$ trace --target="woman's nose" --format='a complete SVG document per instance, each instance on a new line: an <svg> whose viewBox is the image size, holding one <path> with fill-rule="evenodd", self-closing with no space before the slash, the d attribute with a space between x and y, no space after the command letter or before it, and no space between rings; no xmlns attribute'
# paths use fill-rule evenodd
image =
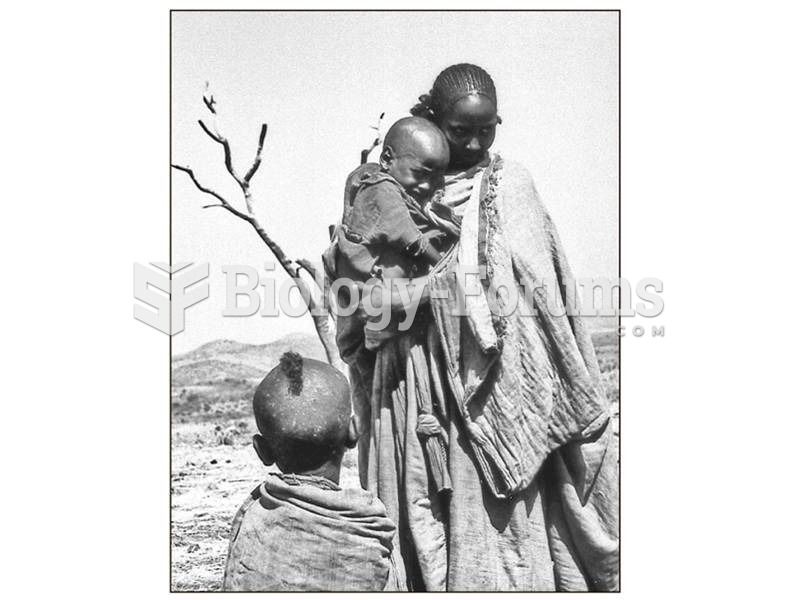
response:
<svg viewBox="0 0 800 600"><path fill-rule="evenodd" d="M480 143L477 137L473 137L470 141L467 146L467 149L471 151L476 151L480 150Z"/></svg>

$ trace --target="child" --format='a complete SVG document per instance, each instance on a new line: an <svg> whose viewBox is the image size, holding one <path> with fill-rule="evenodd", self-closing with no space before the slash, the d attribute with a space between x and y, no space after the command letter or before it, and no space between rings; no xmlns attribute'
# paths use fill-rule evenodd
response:
<svg viewBox="0 0 800 600"><path fill-rule="evenodd" d="M380 157L380 164L370 163L362 165L348 176L344 196L344 208L341 222L333 234L331 244L323 255L324 270L329 281L350 280L356 287L340 286L336 300L341 308L359 304L351 298L354 289L359 295L369 279L414 278L426 275L430 266L438 262L445 245L457 241L457 232L444 230L435 224L442 221L431 215L439 208L432 199L437 188L441 185L449 160L449 145L441 131L427 119L410 117L398 120L387 132ZM360 306L350 315L337 314L337 345L343 360L351 366L358 362L371 361L371 355L365 355L364 351L372 352L398 332L398 324L405 319L402 313L392 314L389 323L379 331L365 329L365 323L376 318L366 316ZM393 303L397 291L390 287Z"/></svg>
<svg viewBox="0 0 800 600"><path fill-rule="evenodd" d="M344 447L353 447L357 440L355 422L351 415L350 393L347 379L330 365L288 352L260 384L254 395L253 408L259 433L252 438L255 451L265 465L276 464L280 471L271 473L266 481L253 491L234 519L223 585L225 591L377 591L398 589L400 573L395 570L391 541L396 528L386 515L385 507L374 495L361 489L341 489L338 484Z"/></svg>
<svg viewBox="0 0 800 600"><path fill-rule="evenodd" d="M444 172L449 162L449 151L446 139L440 130L428 120L417 117L409 117L397 121L387 133L380 159L380 168L361 168L354 174L349 183L341 227L336 243L338 254L335 264L328 263L331 271L335 270L337 276L364 282L372 278L408 278L423 274L442 257L436 246L447 235L435 227L426 210L433 192L442 185Z"/></svg>

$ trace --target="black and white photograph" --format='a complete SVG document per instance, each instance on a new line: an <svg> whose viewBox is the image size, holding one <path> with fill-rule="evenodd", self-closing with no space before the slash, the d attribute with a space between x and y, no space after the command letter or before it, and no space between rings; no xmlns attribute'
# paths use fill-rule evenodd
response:
<svg viewBox="0 0 800 600"><path fill-rule="evenodd" d="M793 597L800 521L797 517L797 321L790 310L800 291L794 273L800 126L800 8L786 2L615 2L398 3L238 2L55 3L5 5L1 23L3 156L2 268L3 428L0 436L3 597L137 600L188 594L368 594L439 592L462 594L591 593L650 599Z"/></svg>
<svg viewBox="0 0 800 600"><path fill-rule="evenodd" d="M592 311L593 284L619 278L619 12L231 12L175 11L172 16L172 263L180 288L206 274L207 298L188 307L172 340L171 552L173 590L251 591L616 591L619 586L619 323L614 314Z"/></svg>

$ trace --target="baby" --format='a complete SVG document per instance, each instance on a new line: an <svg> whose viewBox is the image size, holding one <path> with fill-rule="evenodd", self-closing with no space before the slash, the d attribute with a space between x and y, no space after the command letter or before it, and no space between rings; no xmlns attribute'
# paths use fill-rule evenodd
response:
<svg viewBox="0 0 800 600"><path fill-rule="evenodd" d="M378 164L370 163L361 166L348 176L345 188L343 218L322 258L329 281L351 280L359 294L369 280L403 278L415 279L427 275L431 266L437 263L446 247L456 241L457 234L450 235L438 226L430 214L436 207L431 197L443 185L444 174L449 162L449 147L443 133L428 120L416 116L398 120L387 132ZM337 315L337 343L342 359L351 366L364 358L363 350L373 351L398 332L399 324L405 319L403 311L391 313L389 322L377 329L365 329L365 323L377 318L365 315L360 309L349 315ZM341 286L336 301L340 307L352 306L352 288ZM397 291L389 286L393 299Z"/></svg>
<svg viewBox="0 0 800 600"><path fill-rule="evenodd" d="M341 489L338 484L345 447L353 447L358 439L355 422L351 415L350 392L346 377L329 365L288 351L260 384L254 395L253 408L259 433L252 438L255 451L265 465L276 464L280 471L270 473L268 479L251 493L234 518L222 589L229 591L378 591L399 589L401 575L394 565L392 539L396 528L386 515L385 507L372 493L359 489Z"/></svg>
<svg viewBox="0 0 800 600"><path fill-rule="evenodd" d="M371 278L408 278L422 275L441 258L440 245L447 234L435 227L424 210L434 191L442 185L444 172L449 162L449 151L446 139L440 130L428 120L417 117L409 117L397 121L387 132L380 158L380 168L363 168L354 173L349 183L340 233L337 240L338 254L335 269L337 276L364 282Z"/></svg>

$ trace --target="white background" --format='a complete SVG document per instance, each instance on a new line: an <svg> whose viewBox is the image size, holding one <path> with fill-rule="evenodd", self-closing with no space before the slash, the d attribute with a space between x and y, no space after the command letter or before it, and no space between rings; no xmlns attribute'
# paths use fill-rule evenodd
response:
<svg viewBox="0 0 800 600"><path fill-rule="evenodd" d="M665 339L624 339L622 375L623 468L622 595L652 598L710 594L791 596L797 583L797 328L793 302L798 296L793 256L797 255L798 83L797 12L790 3L622 3L622 205L623 275L632 280L653 274L665 280ZM52 594L131 598L165 596L169 586L169 440L168 347L166 337L132 319L132 264L168 255L168 5L67 4L5 9L2 21L3 88L0 97L3 130L2 245L4 291L2 298L5 399L2 441L3 597Z"/></svg>

